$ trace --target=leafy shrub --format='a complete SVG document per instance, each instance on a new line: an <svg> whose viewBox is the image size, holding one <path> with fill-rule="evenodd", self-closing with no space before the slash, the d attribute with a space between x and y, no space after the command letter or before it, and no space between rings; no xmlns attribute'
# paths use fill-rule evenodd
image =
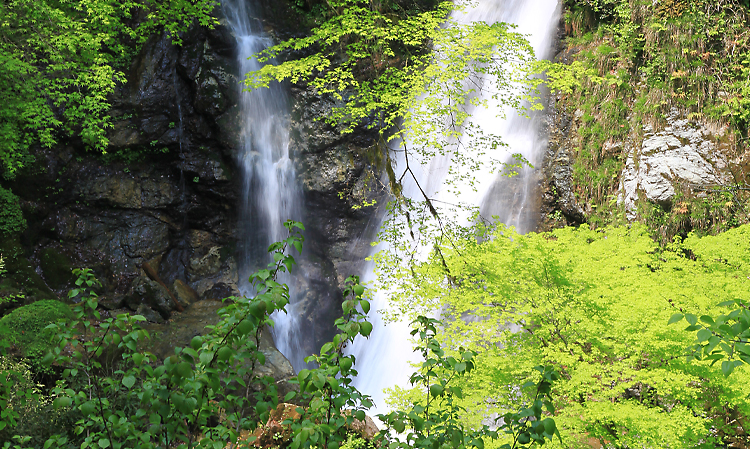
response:
<svg viewBox="0 0 750 449"><path fill-rule="evenodd" d="M23 232L26 228L27 224L23 216L19 203L19 199L11 190L0 187L0 235L6 237Z"/></svg>
<svg viewBox="0 0 750 449"><path fill-rule="evenodd" d="M51 398L43 394L44 386L36 383L30 365L11 357L0 355L0 441L5 442L15 440L22 443L27 447L42 448L45 442L57 428L65 424L66 414L53 408ZM10 419L12 415L22 419Z"/></svg>

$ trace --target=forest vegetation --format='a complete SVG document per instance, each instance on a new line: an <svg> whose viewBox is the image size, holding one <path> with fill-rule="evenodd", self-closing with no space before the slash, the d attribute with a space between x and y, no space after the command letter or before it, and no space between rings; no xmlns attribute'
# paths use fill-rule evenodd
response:
<svg viewBox="0 0 750 449"><path fill-rule="evenodd" d="M68 292L68 302L40 301L18 308L9 307L0 319L0 443L4 448L107 448L204 447L209 449L253 445L253 431L263 427L282 401L295 404L281 420L286 428L270 435L255 433L258 445L284 448L520 448L543 444L549 447L748 447L750 426L750 224L747 215L747 166L741 156L748 151L750 36L749 5L741 0L565 0L566 48L575 49L567 63L541 63L560 109L581 112L584 125L571 131L577 142L573 182L581 202L589 205L589 223L520 235L513 228L482 222L466 227L442 222L443 210L425 195L418 203L400 196L403 175L394 172L394 155L375 150L371 156L384 169L395 197L390 210L408 217L408 221L392 222L380 236L396 249L376 256L381 286L390 286L398 316L413 323L416 352L422 357L411 379L414 389L394 388L390 400L393 412L380 416L384 428L372 442L354 430L356 421L364 421L371 400L351 386L357 362L343 350L357 338L369 338L372 328L367 288L356 277L349 277L344 292L338 334L309 359L316 367L300 371L292 382L297 387L281 392L273 378L257 374L266 357L258 348L271 314L289 304L289 287L277 280L281 272L293 272L294 254L301 252L303 225L288 221L286 239L269 247L272 263L249 278L257 294L253 298L227 297L219 322L173 355L158 361L149 351L143 315L101 315L93 271L81 268L74 271L75 287ZM292 3L310 33L278 43L261 56L297 56L248 75L248 88L262 88L275 80L306 83L340 104L327 119L347 134L371 125L382 131L380 148L401 140L416 161L445 152L465 171L456 175L462 180L481 167L464 155L457 144L476 94L463 81L489 72L499 77L498 101L522 110L541 82L528 67L535 61L529 43L506 24L439 27L455 4L449 2L361 1L360 0L298 1ZM167 2L0 0L0 158L5 181L34 166L34 147L55 150L74 140L87 148L106 153L109 97L119 83L124 83L127 65L153 33L167 32L176 46L189 27L216 24L211 0L171 0ZM738 156L731 168L735 183L700 196L683 192L672 209L643 202L636 222L627 223L615 200L624 153L603 151L606 142L642 136L644 125L661 123L674 107L685 112L690 120L715 121L730 130L725 136ZM17 239L27 226L17 196L0 185L0 239ZM404 239L414 232L434 243L428 259L413 258ZM0 255L0 282L9 272L14 254ZM489 147L503 146L500 136L484 136ZM529 87L521 96L512 87L519 83Z"/></svg>

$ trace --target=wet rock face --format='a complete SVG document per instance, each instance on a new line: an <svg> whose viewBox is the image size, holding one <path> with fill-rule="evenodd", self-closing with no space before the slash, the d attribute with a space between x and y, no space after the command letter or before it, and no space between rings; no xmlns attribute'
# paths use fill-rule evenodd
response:
<svg viewBox="0 0 750 449"><path fill-rule="evenodd" d="M333 337L333 322L341 313L341 288L349 275L361 274L363 261L369 254L371 241L377 230L379 209L388 200L378 178L380 171L372 161L377 158L380 150L376 145L378 131L359 128L350 134L341 136L341 130L327 125L321 119L329 115L334 102L299 86L292 86L293 103L291 126L290 156L294 162L304 197L305 250L299 262L301 276L296 276L296 291L300 292L298 306L304 326L314 337L305 343L307 352L318 351L321 345ZM364 202L373 203L377 205L359 208Z"/></svg>
<svg viewBox="0 0 750 449"><path fill-rule="evenodd" d="M726 168L729 143L725 138L725 129L699 124L694 124L685 119L680 118L677 110L673 110L667 118L667 124L663 130L657 131L648 126L644 130L644 137L640 149L630 148L627 152L627 160L621 176L621 190L618 201L625 206L629 219L635 218L637 200L642 198L669 208L678 188L688 191L706 186L728 183Z"/></svg>
<svg viewBox="0 0 750 449"><path fill-rule="evenodd" d="M22 197L24 210L30 226L22 242L39 275L60 295L70 286L71 276L62 276L52 263L48 248L55 246L55 260L65 260L68 267L90 267L104 284L102 303L112 307L125 303L134 311L144 303L164 319L173 311L168 305L151 302L157 289L136 280L145 278L140 266L148 261L172 290L197 294L199 298L217 282L226 284L229 291L236 292L237 270L234 253L239 178L235 175L236 131L231 128L236 123L238 83L235 64L234 39L225 27L218 26L213 31L196 27L183 37L183 46L175 46L167 35L153 36L134 60L126 83L111 97L114 128L109 132L110 145L107 156L97 155L70 141L68 147L38 152L35 157L44 167L41 171L19 176L10 187Z"/></svg>
<svg viewBox="0 0 750 449"><path fill-rule="evenodd" d="M111 98L113 123L107 156L96 155L72 140L66 147L39 151L34 155L44 168L41 172L20 175L9 187L23 199L23 209L30 226L22 241L31 272L54 288L47 296L63 295L70 286L71 277L61 276L44 249L54 247L55 253L71 267L90 267L105 285L100 293L101 304L110 310L125 306L158 322L176 315L170 294L186 305L239 294L238 279L246 276L238 262L237 213L242 180L236 163L240 137L239 81L234 38L227 27L221 24L212 30L196 28L182 36L183 46L175 46L167 35L153 36L132 63L127 80ZM333 320L340 314L341 286L348 275L359 273L377 224L374 207L354 209L365 201L386 202L378 189L379 170L369 161L377 158L376 131L361 129L342 138L340 131L315 120L328 114L333 103L302 86L290 86L293 101L291 154L304 193L306 237L305 248L293 281L302 301L303 319L312 336L307 349L314 352L331 337ZM282 37L301 32L282 2L262 1L258 12L264 16L263 27L273 36ZM152 281L141 268L147 262L163 282Z"/></svg>
<svg viewBox="0 0 750 449"><path fill-rule="evenodd" d="M573 155L569 139L571 128L571 121L569 115L555 107L556 98L551 95L547 110L547 115L549 134L548 146L544 158L542 166L543 177L542 182L542 214L545 218L540 224L540 228L545 230L555 226L580 224L585 222L585 214L574 193L574 186L572 176ZM557 216L557 220L552 217Z"/></svg>

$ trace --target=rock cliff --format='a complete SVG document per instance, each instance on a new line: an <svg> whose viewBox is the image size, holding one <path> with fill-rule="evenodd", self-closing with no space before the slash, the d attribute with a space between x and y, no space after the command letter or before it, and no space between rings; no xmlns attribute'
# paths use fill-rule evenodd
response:
<svg viewBox="0 0 750 449"><path fill-rule="evenodd" d="M61 149L35 151L38 170L21 174L9 185L20 198L29 227L18 241L3 242L5 256L13 259L10 267L23 266L25 273L3 283L3 291L26 294L16 305L56 295L63 296L71 284L70 267L91 267L103 282L102 304L108 308L138 311L156 322L173 318L178 305L239 294L238 279L246 274L239 262L238 206L242 180L237 162L241 124L238 102L241 79L236 61L235 40L217 7L220 24L213 29L196 27L184 35L182 46L175 46L167 35L152 36L133 61L127 83L120 86L112 99L114 126L109 135L110 146L105 156L88 152L74 140ZM287 86L293 100L291 153L305 198L306 247L301 262L305 325L316 330L307 350L314 351L331 336L330 325L340 309L340 285L366 256L370 242L354 238L366 235L372 210L351 207L377 196L367 185L377 178L367 156L373 146L375 133L363 130L345 137L318 121L333 104L302 86ZM261 2L257 18L270 36L282 36L298 33L293 14L280 2ZM144 263L154 270L150 277L144 269Z"/></svg>

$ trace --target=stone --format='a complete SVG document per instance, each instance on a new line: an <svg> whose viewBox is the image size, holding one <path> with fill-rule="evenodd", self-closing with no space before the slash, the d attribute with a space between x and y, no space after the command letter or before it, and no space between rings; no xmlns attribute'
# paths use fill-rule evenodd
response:
<svg viewBox="0 0 750 449"><path fill-rule="evenodd" d="M179 199L179 187L173 183L170 179L162 177L156 178L136 178L130 175L121 173L114 176L110 174L88 179L76 186L76 194L85 201L94 202L100 202L104 205L131 209L154 208L164 207L175 204Z"/></svg>
<svg viewBox="0 0 750 449"><path fill-rule="evenodd" d="M131 292L125 300L126 305L132 310L137 310L141 305L145 305L155 310L164 318L168 318L173 310L177 307L170 295L169 291L156 281L149 279L144 273L133 281Z"/></svg>
<svg viewBox="0 0 750 449"><path fill-rule="evenodd" d="M287 393L298 387L288 382L297 376L290 362L276 347L268 329L264 329L262 333L259 348L266 358L266 363L256 367L257 373L262 376L269 376L275 379L278 390L279 397L283 398Z"/></svg>
<svg viewBox="0 0 750 449"><path fill-rule="evenodd" d="M255 447L266 448L283 447L287 445L291 435L291 430L289 426L282 423L286 420L295 420L300 418L301 416L298 410L299 406L291 403L280 403L269 413L269 417L266 423L255 430L251 435L255 437L254 441L250 444ZM379 431L372 418L366 415L364 422L355 418L349 429L359 436L365 439L372 439ZM345 414L352 413L347 410Z"/></svg>
<svg viewBox="0 0 750 449"><path fill-rule="evenodd" d="M145 304L140 304L135 311L137 315L142 315L148 322L163 323L165 321L163 317Z"/></svg>
<svg viewBox="0 0 750 449"><path fill-rule="evenodd" d="M361 437L368 440L373 438L379 431L379 430L373 419L370 416L366 415L364 421L355 418L350 427L350 429L356 433Z"/></svg>
<svg viewBox="0 0 750 449"><path fill-rule="evenodd" d="M723 170L727 165L724 146L720 142L724 135L724 129L692 124L688 120L679 118L678 110L673 109L667 118L668 125L661 131L655 131L648 127L644 128L645 135L640 150L633 148L629 149L621 177L620 193L618 199L618 204L624 204L628 218L633 220L636 216L637 201L642 198L667 208L671 207L671 202L678 189L689 191L705 186L720 185L729 181Z"/></svg>
<svg viewBox="0 0 750 449"><path fill-rule="evenodd" d="M173 291L174 289L175 296L180 303L186 306L191 304L200 300L199 296L195 290L180 279L176 279L172 285Z"/></svg>
<svg viewBox="0 0 750 449"><path fill-rule="evenodd" d="M218 282L208 289L202 295L204 299L209 300L219 301L225 298L232 296L239 296L240 293L236 286L237 285L230 285L222 282Z"/></svg>
<svg viewBox="0 0 750 449"><path fill-rule="evenodd" d="M122 308L125 304L125 295L115 295L113 296L105 296L99 297L98 303L100 308L107 310L116 310Z"/></svg>
<svg viewBox="0 0 750 449"><path fill-rule="evenodd" d="M72 271L72 266L70 258L62 252L52 247L48 247L39 252L39 265L42 271L43 276L47 283L47 285L53 289L64 289L70 287L75 280Z"/></svg>

